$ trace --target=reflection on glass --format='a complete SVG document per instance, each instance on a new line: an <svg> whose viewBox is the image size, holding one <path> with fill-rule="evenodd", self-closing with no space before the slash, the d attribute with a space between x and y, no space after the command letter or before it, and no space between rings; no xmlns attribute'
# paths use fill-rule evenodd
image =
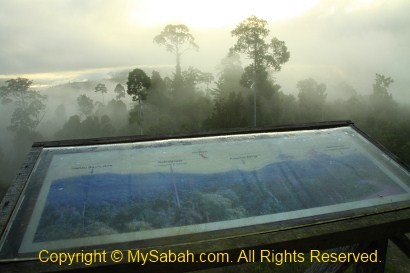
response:
<svg viewBox="0 0 410 273"><path fill-rule="evenodd" d="M335 156L318 153L304 159L284 159L253 170L232 169L228 171L205 174L174 172L171 162L168 171L128 174L120 174L111 172L96 174L91 170L90 174L70 177L53 181L50 187L44 209L34 238L35 242L119 233L205 223L305 209L404 193L404 189L397 185L394 180L382 172L374 163L357 153Z"/></svg>
<svg viewBox="0 0 410 273"><path fill-rule="evenodd" d="M269 133L136 143L62 148L45 148L35 171L43 173L38 196L19 249L19 253L29 253L44 248L52 249L88 246L188 234L296 219L374 207L380 205L409 200L409 174L387 157L379 150L348 126L334 129L304 131L287 133Z"/></svg>

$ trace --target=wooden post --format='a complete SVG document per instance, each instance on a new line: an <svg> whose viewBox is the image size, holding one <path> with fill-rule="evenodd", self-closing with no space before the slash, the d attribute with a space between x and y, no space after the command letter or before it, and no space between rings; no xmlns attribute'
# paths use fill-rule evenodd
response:
<svg viewBox="0 0 410 273"><path fill-rule="evenodd" d="M408 237L404 234L400 234L390 238L390 239L402 252L406 254L409 259L410 257L410 241Z"/></svg>
<svg viewBox="0 0 410 273"><path fill-rule="evenodd" d="M387 250L388 240L387 238L371 242L361 249L360 252L369 254L374 252L377 251L377 254L378 262L367 262L365 263L361 262L355 263L353 269L353 273L384 273L385 269L386 261L386 256Z"/></svg>
<svg viewBox="0 0 410 273"><path fill-rule="evenodd" d="M343 263L339 262L335 263L329 262L325 263L315 262L303 273L341 273L345 272L350 265L352 263ZM326 253L357 253L360 248L360 244L356 244L352 245L344 246L341 247L330 249L321 252Z"/></svg>

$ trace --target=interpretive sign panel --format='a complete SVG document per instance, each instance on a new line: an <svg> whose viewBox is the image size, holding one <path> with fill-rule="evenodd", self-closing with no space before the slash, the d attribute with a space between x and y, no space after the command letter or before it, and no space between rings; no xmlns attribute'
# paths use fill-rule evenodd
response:
<svg viewBox="0 0 410 273"><path fill-rule="evenodd" d="M255 133L97 145L62 147L43 147L13 217L15 224L10 223L8 230L18 229L22 232L10 232L4 235L0 257L13 258L34 256L42 249L54 250L76 248L93 249L97 246L119 243L152 239L203 233L211 234L217 230L238 229L252 225L279 223L291 226L295 220L309 218L316 221L332 215L334 219L341 216L375 213L384 209L409 203L410 197L410 177L407 171L349 125L336 128L277 132Z"/></svg>

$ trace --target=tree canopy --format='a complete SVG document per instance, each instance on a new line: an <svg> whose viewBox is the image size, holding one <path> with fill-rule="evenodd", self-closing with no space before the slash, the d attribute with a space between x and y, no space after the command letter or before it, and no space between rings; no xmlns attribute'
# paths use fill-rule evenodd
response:
<svg viewBox="0 0 410 273"><path fill-rule="evenodd" d="M150 79L143 70L137 68L130 72L129 73L127 84L127 94L131 95L133 101L137 101L140 102L146 99L147 97L147 91L148 89L151 85L151 81Z"/></svg>
<svg viewBox="0 0 410 273"><path fill-rule="evenodd" d="M323 108L327 96L326 91L326 85L322 83L317 83L314 79L310 78L308 79L302 80L297 83L297 87L299 90L298 94L300 110L302 110L304 118L308 120L306 121L322 120L323 116Z"/></svg>
<svg viewBox="0 0 410 273"><path fill-rule="evenodd" d="M0 87L0 97L3 104L14 103L14 110L11 117L9 129L14 132L25 132L23 131L33 132L40 123L44 115L46 106L43 101L48 97L41 94L37 91L30 89L32 81L25 78L18 78L14 79L6 80L6 86Z"/></svg>
<svg viewBox="0 0 410 273"><path fill-rule="evenodd" d="M84 94L83 94L78 97L77 98L77 103L79 112L85 117L87 117L91 115L94 109L94 104L93 100L86 95Z"/></svg>
<svg viewBox="0 0 410 273"><path fill-rule="evenodd" d="M98 83L96 87L95 88L95 92L98 92L96 93L100 92L102 96L103 102L104 104L104 93L107 93L107 89L105 85L106 84Z"/></svg>
<svg viewBox="0 0 410 273"><path fill-rule="evenodd" d="M143 134L142 123L142 101L146 100L148 95L147 91L151 85L151 80L146 74L143 70L137 68L130 72L129 73L127 84L127 93L131 96L133 101L138 101L138 111L134 108L130 113L130 123L138 123L140 127L141 134ZM136 112L139 114L135 115L135 113Z"/></svg>
<svg viewBox="0 0 410 273"><path fill-rule="evenodd" d="M280 71L283 64L289 60L290 55L284 42L279 40L275 37L270 40L270 42L265 41L270 32L267 26L267 21L260 19L255 16L251 16L237 25L235 29L230 33L238 39L231 50L235 52L246 54L248 58L252 60L252 63L244 69L241 80L241 84L249 88L253 86L253 125L257 127L257 105L265 104L269 108L273 107L267 105L266 101L261 101L258 95L263 95L264 99L271 99L280 86L276 85L269 79L268 68L273 68L274 71Z"/></svg>
<svg viewBox="0 0 410 273"><path fill-rule="evenodd" d="M276 71L280 71L282 64L286 63L289 59L290 55L284 42L275 37L270 40L270 42L266 42L265 39L269 34L271 32L267 28L267 21L260 19L255 16L251 16L242 22L238 24L236 28L231 32L232 36L236 37L237 41L233 48L234 51L245 54L251 59L253 63L250 68L254 73L264 71L271 66Z"/></svg>
<svg viewBox="0 0 410 273"><path fill-rule="evenodd" d="M125 97L125 89L122 84L118 83L115 88L114 91L116 94L116 99L119 100L124 97Z"/></svg>
<svg viewBox="0 0 410 273"><path fill-rule="evenodd" d="M194 49L194 50L198 50L198 46L195 42L194 36L190 33L188 27L182 24L173 25L169 23L159 35L155 36L153 41L159 45L165 47L167 51L168 51L175 55L176 59L176 78L181 78L181 72L180 61L181 57L186 51Z"/></svg>

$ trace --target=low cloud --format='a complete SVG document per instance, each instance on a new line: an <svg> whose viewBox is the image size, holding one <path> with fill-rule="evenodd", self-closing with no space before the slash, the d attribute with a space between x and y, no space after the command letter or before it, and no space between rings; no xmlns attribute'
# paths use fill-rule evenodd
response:
<svg viewBox="0 0 410 273"><path fill-rule="evenodd" d="M161 65L174 66L174 56L151 42L153 37L161 31L164 26L157 25L147 26L139 25L130 15L130 10L138 8L138 1L45 1L17 1L2 1L2 8L0 12L0 32L2 39L0 46L0 78L17 75L33 73L66 73L70 71L84 72L86 77L89 70L104 68L114 70L120 67L137 67ZM326 83L330 87L344 81L362 93L370 92L375 73L381 73L392 77L396 81L392 86L393 96L397 99L404 99L410 82L407 73L410 57L408 46L410 42L410 2L405 0L374 1L364 1L342 0L330 1L322 0L311 6L303 13L291 18L281 20L261 17L269 22L271 35L285 41L291 54L290 62L284 66L283 70L275 75L285 92L296 92L296 81L313 76L317 81ZM232 26L207 29L190 27L200 47L200 52L190 52L183 56L182 65L193 66L212 72L234 42L230 33ZM226 15L235 11L235 6ZM44 80L39 80L38 84L43 84ZM274 8L266 5L266 9ZM238 2L239 6L245 2Z"/></svg>

